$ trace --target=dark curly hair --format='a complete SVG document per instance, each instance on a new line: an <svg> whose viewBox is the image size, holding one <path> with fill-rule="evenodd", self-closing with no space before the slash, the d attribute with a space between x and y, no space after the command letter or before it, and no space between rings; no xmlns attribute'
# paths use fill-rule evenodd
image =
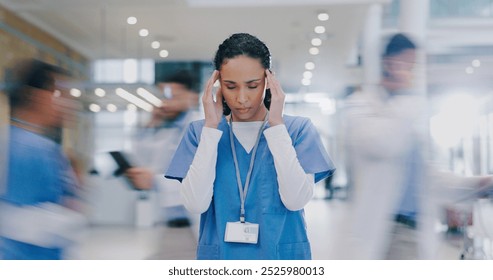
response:
<svg viewBox="0 0 493 280"><path fill-rule="evenodd" d="M235 33L225 40L219 46L214 59L214 63L215 69L219 71L225 60L231 59L241 55L244 55L251 58L258 59L265 69L270 69L271 65L271 55L267 46L255 36L245 33ZM269 109L270 108L271 96L270 89L267 89L263 104ZM223 101L224 115L229 115L231 111L224 100Z"/></svg>

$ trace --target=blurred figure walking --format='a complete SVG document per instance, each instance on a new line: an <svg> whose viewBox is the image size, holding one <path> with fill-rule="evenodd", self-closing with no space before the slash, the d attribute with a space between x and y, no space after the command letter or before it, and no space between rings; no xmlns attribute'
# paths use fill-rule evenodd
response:
<svg viewBox="0 0 493 280"><path fill-rule="evenodd" d="M415 66L417 47L405 34L395 34L390 40L386 47L383 59L383 77L380 85L357 92L347 99L346 108L346 129L347 149L353 185L351 207L347 219L347 227L341 234L343 242L334 242L335 258L344 259L426 259L435 258L436 247L435 226L440 200L453 199L458 193L448 187L457 187L456 190L478 187L490 183L491 177L477 177L465 178L438 172L428 166L425 157L427 135L425 121L425 98L413 90L413 70Z"/></svg>
<svg viewBox="0 0 493 280"><path fill-rule="evenodd" d="M8 165L6 189L0 198L0 259L64 259L64 249L78 239L86 219L73 209L78 183L69 161L57 140L68 111L73 111L73 104L64 96L67 91L61 86L69 74L65 70L38 60L31 59L17 62L12 71L11 80L7 81L11 113L10 136L8 150Z"/></svg>
<svg viewBox="0 0 493 280"><path fill-rule="evenodd" d="M139 131L133 155L137 162L137 166L128 170L126 174L136 188L143 190L155 189L158 193L159 206L162 217L157 217L157 221L164 220L168 227L185 227L190 225L189 215L183 205L180 193L180 185L177 181L164 178L163 172L167 169L186 128L190 122L199 118L197 109L198 105L199 94L195 89L195 79L191 72L180 70L169 76L157 81L156 85L163 95L161 107L154 107L151 118L146 126Z"/></svg>

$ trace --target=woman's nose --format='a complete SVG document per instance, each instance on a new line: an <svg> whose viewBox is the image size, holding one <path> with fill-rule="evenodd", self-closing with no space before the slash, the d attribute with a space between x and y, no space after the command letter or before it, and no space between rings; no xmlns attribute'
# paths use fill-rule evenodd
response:
<svg viewBox="0 0 493 280"><path fill-rule="evenodd" d="M240 91L238 93L237 101L242 104L248 101L247 95L244 89L240 89Z"/></svg>

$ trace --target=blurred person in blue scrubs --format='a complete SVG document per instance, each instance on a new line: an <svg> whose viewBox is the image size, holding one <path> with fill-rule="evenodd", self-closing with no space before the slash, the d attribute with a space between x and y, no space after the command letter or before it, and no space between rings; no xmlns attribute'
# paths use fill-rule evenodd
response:
<svg viewBox="0 0 493 280"><path fill-rule="evenodd" d="M156 84L163 96L161 106L154 108L151 118L144 128L138 130L133 155L137 167L129 168L125 174L136 188L143 190L157 190L159 214L155 219L157 222L164 221L168 227L186 227L191 224L189 214L184 207L180 194L180 185L177 181L164 178L163 173L168 167L179 143L185 132L186 128L191 121L199 119L199 115L197 110L199 98L199 93L195 91L195 78L192 73L186 70L180 70L166 77L160 78Z"/></svg>
<svg viewBox="0 0 493 280"><path fill-rule="evenodd" d="M466 178L439 171L427 163L426 152L427 148L426 105L426 99L413 88L413 72L415 67L417 47L407 35L397 34L390 38L382 59L383 73L380 85L368 87L348 97L345 108L347 149L353 185L350 207L345 226L341 228L339 239L334 242L332 258L341 259L432 259L437 258L438 242L435 229L440 206L457 198L471 189L491 184L491 177L472 177Z"/></svg>
<svg viewBox="0 0 493 280"><path fill-rule="evenodd" d="M68 72L58 67L33 59L28 59L16 63L7 82L11 112L8 151L8 164L6 188L0 197L0 259L64 259L64 249L73 244L79 237L85 222L84 217L72 208L76 208L78 182L69 161L58 142L61 128L68 115L66 114L74 109L73 103L65 96L67 90L61 86L68 76Z"/></svg>
<svg viewBox="0 0 493 280"><path fill-rule="evenodd" d="M197 255L197 259L311 259L311 249L307 234L303 209L313 196L315 183L331 175L336 170L322 144L318 132L308 118L283 115L285 94L274 74L270 71L271 63L270 51L264 43L251 34L239 33L229 37L219 46L214 59L215 70L206 85L202 99L206 118L192 123L182 140L166 173L166 177L179 180L182 184L181 189L185 206L192 212L201 214L200 228ZM214 96L213 89L218 80L219 86Z"/></svg>

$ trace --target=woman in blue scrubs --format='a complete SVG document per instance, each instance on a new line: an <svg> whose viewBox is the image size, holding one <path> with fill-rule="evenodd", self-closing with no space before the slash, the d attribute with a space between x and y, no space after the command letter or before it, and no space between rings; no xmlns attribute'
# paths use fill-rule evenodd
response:
<svg viewBox="0 0 493 280"><path fill-rule="evenodd" d="M181 192L185 205L190 212L201 213L200 232L197 253L197 259L311 259L311 250L307 234L303 208L312 197L315 183L331 175L335 170L333 163L322 145L319 134L308 118L283 115L285 95L279 83L270 69L271 57L267 46L256 37L245 33L237 33L226 39L219 47L214 59L215 69L204 90L203 101L205 119L191 123L178 148L165 176L182 182ZM215 82L219 80L219 87L214 91Z"/></svg>

